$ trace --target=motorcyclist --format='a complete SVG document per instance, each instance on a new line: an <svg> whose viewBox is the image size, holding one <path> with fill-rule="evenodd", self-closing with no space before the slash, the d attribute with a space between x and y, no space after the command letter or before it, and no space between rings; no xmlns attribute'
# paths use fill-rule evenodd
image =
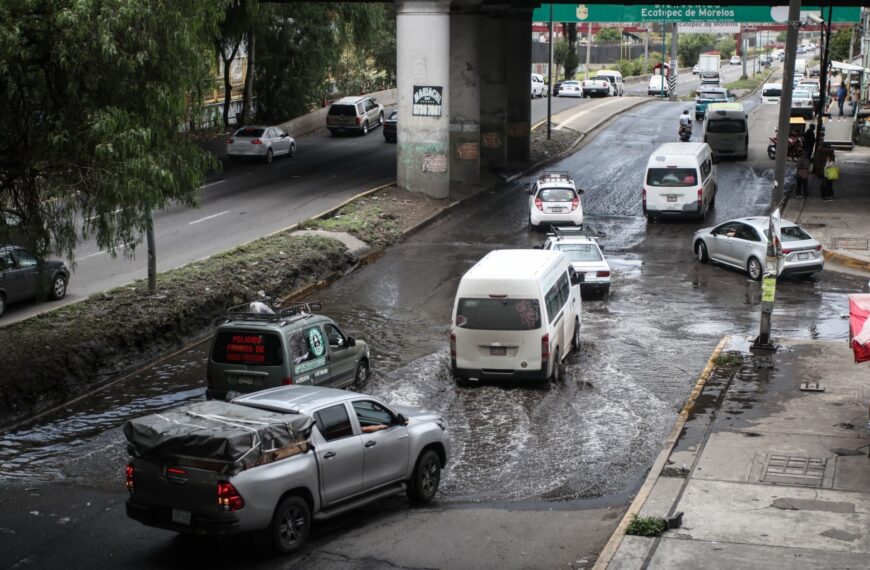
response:
<svg viewBox="0 0 870 570"><path fill-rule="evenodd" d="M693 122L689 109L685 109L679 119L679 133L682 134L685 130L691 137Z"/></svg>

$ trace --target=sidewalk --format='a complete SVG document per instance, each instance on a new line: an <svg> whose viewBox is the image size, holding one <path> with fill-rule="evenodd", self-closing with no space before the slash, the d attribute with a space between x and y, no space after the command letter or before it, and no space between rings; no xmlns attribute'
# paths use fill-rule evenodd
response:
<svg viewBox="0 0 870 570"><path fill-rule="evenodd" d="M792 570L816 568L867 568L870 564L870 435L867 425L870 400L870 366L855 363L846 342L787 341L773 357L749 355L746 340L731 340L719 357L715 354L693 406L688 405L652 472L595 566L602 569L657 568L680 569L780 568ZM624 536L622 532L633 514L665 518L682 511L681 527L665 531L661 537ZM800 391L801 382L819 382L824 391Z"/></svg>
<svg viewBox="0 0 870 570"><path fill-rule="evenodd" d="M801 225L822 243L827 261L870 272L870 147L855 146L852 151L836 150L835 159L841 171L840 179L834 183L834 201L824 203L820 196L820 179L811 175L809 186L809 198L797 198L790 195L783 217ZM786 188L792 190L793 183L786 182ZM793 163L789 163L789 170L793 171Z"/></svg>

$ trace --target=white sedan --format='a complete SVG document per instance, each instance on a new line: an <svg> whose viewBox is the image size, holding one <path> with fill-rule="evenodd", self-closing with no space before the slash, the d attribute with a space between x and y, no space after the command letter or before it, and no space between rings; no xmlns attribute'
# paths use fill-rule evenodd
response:
<svg viewBox="0 0 870 570"><path fill-rule="evenodd" d="M567 257L575 271L584 276L581 286L581 292L584 297L589 294L597 294L605 296L609 293L611 281L611 270L601 251L600 247L594 239L576 231L576 228L561 228L554 228L554 232L547 237L542 249L562 251Z"/></svg>
<svg viewBox="0 0 870 570"><path fill-rule="evenodd" d="M742 62L740 56L735 55L730 58L730 65L740 65Z"/></svg>
<svg viewBox="0 0 870 570"><path fill-rule="evenodd" d="M582 88L579 81L570 80L572 81L566 81L562 83L557 94L561 97L574 97L583 98L583 93Z"/></svg>
<svg viewBox="0 0 870 570"><path fill-rule="evenodd" d="M283 155L292 157L296 150L295 140L279 127L275 126L247 126L239 129L227 139L226 154L230 159L241 158L258 158L270 163L274 157Z"/></svg>

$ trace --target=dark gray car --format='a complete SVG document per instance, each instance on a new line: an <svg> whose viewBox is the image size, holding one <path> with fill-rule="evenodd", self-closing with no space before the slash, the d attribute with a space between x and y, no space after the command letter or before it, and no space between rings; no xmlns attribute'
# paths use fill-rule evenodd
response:
<svg viewBox="0 0 870 570"><path fill-rule="evenodd" d="M70 274L68 269L62 261L40 261L28 251L22 247L11 245L0 245L0 316L4 313L7 304L19 301L46 296L54 301L65 297Z"/></svg>
<svg viewBox="0 0 870 570"><path fill-rule="evenodd" d="M370 370L370 358L368 344L344 333L332 319L312 312L320 309L320 303L301 303L282 308L274 308L261 301L230 308L226 320L219 325L212 343L207 369L207 398L229 400L238 395L284 385L316 385L340 388L351 386L359 388L367 378Z"/></svg>

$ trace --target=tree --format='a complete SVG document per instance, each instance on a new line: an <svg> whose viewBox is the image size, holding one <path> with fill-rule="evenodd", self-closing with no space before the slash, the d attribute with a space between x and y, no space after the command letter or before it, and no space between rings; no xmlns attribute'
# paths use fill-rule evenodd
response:
<svg viewBox="0 0 870 570"><path fill-rule="evenodd" d="M736 48L736 43L733 37L729 36L725 36L719 40L717 48L720 52L721 58L724 59L730 59L734 52Z"/></svg>
<svg viewBox="0 0 870 570"><path fill-rule="evenodd" d="M563 31L567 38L568 50L564 66L566 79L572 79L575 77L579 63L579 57L577 54L577 42L578 36L577 23L573 22L564 24ZM591 49L591 40L586 46L587 50Z"/></svg>
<svg viewBox="0 0 870 570"><path fill-rule="evenodd" d="M613 28L602 28L595 36L596 41L601 43L605 43L620 42L622 38L622 35L619 29Z"/></svg>
<svg viewBox="0 0 870 570"><path fill-rule="evenodd" d="M785 42L787 37L787 33L783 31L784 32L779 32L776 37L776 41L784 43Z"/></svg>
<svg viewBox="0 0 870 570"><path fill-rule="evenodd" d="M214 40L215 49L221 64L224 92L224 101L222 117L224 127L229 127L229 112L232 99L231 68L232 63L235 59L240 47L246 36L251 30L251 14L248 6L253 6L254 2L246 2L246 0L227 0L224 16L221 21L220 26Z"/></svg>
<svg viewBox="0 0 870 570"><path fill-rule="evenodd" d="M692 33L679 35L678 40L678 56L682 66L689 66L697 63L701 52L713 49L716 43L713 34L696 34Z"/></svg>
<svg viewBox="0 0 870 570"><path fill-rule="evenodd" d="M852 35L852 31L851 27L838 29L832 36L831 35L829 56L831 61L845 61L848 59L849 47Z"/></svg>
<svg viewBox="0 0 870 570"><path fill-rule="evenodd" d="M32 0L0 3L0 147L0 206L18 210L29 226L41 228L42 237L51 237L51 249L72 259L79 238L95 237L97 244L114 255L120 247L131 256L150 220L150 213L172 201L192 206L207 171L220 165L179 129L201 113L202 91L212 85L210 45L224 6L212 0L187 0L183 2L144 0ZM49 248L47 244L34 253L43 257Z"/></svg>

